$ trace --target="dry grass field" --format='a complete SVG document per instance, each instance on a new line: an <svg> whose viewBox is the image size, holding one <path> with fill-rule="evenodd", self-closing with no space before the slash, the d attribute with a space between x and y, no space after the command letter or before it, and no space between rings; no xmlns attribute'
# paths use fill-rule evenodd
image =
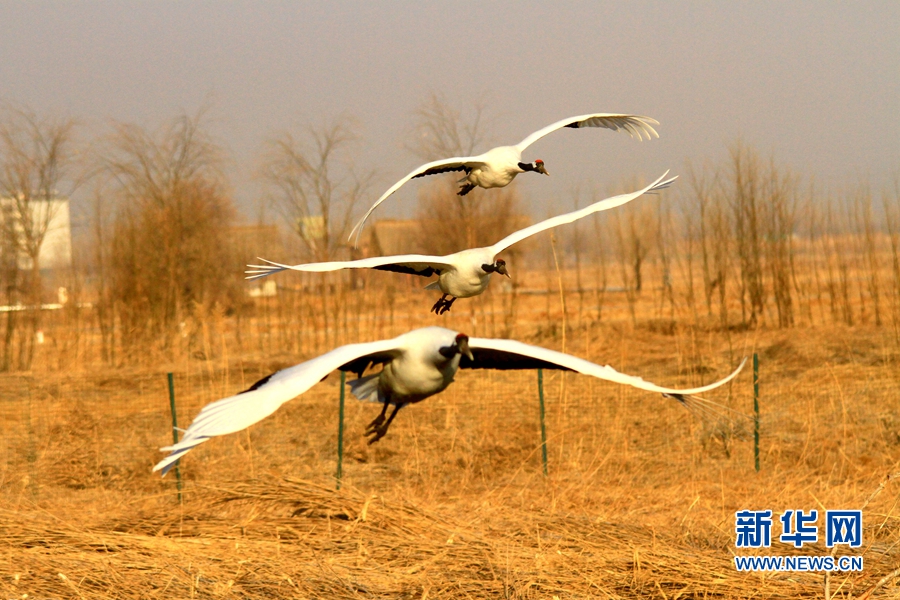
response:
<svg viewBox="0 0 900 600"><path fill-rule="evenodd" d="M49 332L47 347L30 372L0 376L0 541L0 598L661 598L892 598L900 594L900 482L891 476L900 472L900 346L891 326L828 324L825 309L809 299L794 328L718 327L716 318L670 317L649 293L632 319L623 293L606 293L600 320L594 294L558 296L553 273L528 279L546 283L553 293L520 293L514 303L497 287L481 298L459 302L445 318L426 313L432 296L402 286L375 302L362 291L321 298L322 310L345 315L328 324L283 307L261 310L240 322L219 313L187 328L196 343L172 355L147 348L145 360L110 370L94 359L90 329L73 341ZM211 441L182 460L183 494L180 502L173 472L163 480L149 471L172 436L165 372L174 370L179 423L184 428L202 404L244 388L262 375L345 342L385 337L435 322L479 336L505 336L573 353L668 386L706 383L729 372L745 355L759 354L761 402L760 472L754 470L752 420L733 413L722 419L692 414L671 400L573 374L545 373L549 474L543 475L535 372L461 372L447 392L402 411L387 438L368 447L361 433L378 409L348 398L342 486L335 489L338 376L331 377L251 430ZM864 509L864 571L852 573L738 573L734 554L829 554L822 540L798 550L775 539L770 550L746 552L735 547L735 510ZM752 375L749 366L736 381L707 397L747 416L753 411ZM369 305L390 306L389 313L366 310Z"/></svg>

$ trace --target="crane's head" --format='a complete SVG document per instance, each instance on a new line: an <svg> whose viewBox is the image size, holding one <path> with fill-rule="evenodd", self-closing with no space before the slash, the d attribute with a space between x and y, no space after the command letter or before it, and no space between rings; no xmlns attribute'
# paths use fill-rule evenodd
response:
<svg viewBox="0 0 900 600"><path fill-rule="evenodd" d="M523 172L535 172L547 175L549 176L549 174L544 167L544 163L541 159L537 159L534 163L529 163L519 162L518 165L519 169Z"/></svg>
<svg viewBox="0 0 900 600"><path fill-rule="evenodd" d="M505 260L501 259L496 259L493 264L483 264L481 268L486 273L499 273L508 277L510 276L507 270Z"/></svg>
<svg viewBox="0 0 900 600"><path fill-rule="evenodd" d="M470 359L468 360L474 361L473 355L469 347L469 337L463 333L458 333L455 339L455 347L458 352L462 355L464 355Z"/></svg>

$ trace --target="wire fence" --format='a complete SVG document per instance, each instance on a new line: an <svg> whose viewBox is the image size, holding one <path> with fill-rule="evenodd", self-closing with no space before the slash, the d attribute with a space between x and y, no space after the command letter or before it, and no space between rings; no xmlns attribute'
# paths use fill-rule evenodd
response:
<svg viewBox="0 0 900 600"><path fill-rule="evenodd" d="M446 392L402 410L385 440L369 447L362 431L381 408L348 397L344 417L343 478L372 477L377 471L418 472L427 467L430 476L509 476L518 470L541 471L544 447L551 470L573 472L591 468L617 445L630 446L639 454L684 453L700 425L673 400L581 376L544 371L543 389L546 400L546 423L542 422L540 395L535 372L462 372ZM164 455L157 449L172 442L172 423L167 372L117 372L113 374L0 376L0 418L4 431L0 445L1 480L37 497L47 490L122 487L145 492L174 491L174 472L162 481L149 470ZM191 482L221 482L272 471L333 481L338 469L339 396L339 376L333 375L250 430L218 438L197 448L182 461L181 474L188 489ZM204 404L244 388L233 384L233 373L176 373L172 376L177 422L185 428ZM649 379L664 379L665 365L641 372ZM547 445L541 444L544 425Z"/></svg>

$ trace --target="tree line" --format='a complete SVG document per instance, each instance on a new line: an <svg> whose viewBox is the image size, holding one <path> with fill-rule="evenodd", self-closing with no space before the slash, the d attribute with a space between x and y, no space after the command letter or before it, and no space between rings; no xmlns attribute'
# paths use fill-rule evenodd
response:
<svg viewBox="0 0 900 600"><path fill-rule="evenodd" d="M0 108L0 300L0 371L29 370L46 313L39 309L47 291L39 254L53 216L47 200L77 196L87 207L88 234L80 240L76 265L68 280L71 298L91 308L68 307L82 324L74 328L99 344L103 361L115 364L137 359L149 346L162 352L181 343L188 322L253 316L255 308L239 275L246 259L235 245L234 225L239 221L229 184L226 150L209 135L206 111L180 115L156 130L118 122L109 134L85 145L77 120L40 116L27 109L5 105ZM601 319L609 293L623 293L632 322L638 321L641 302L651 302L658 316L727 328L737 325L787 327L823 319L848 326L859 323L890 324L900 340L900 188L876 196L863 184L841 197L830 198L800 177L738 140L721 163L698 167L687 163L676 196L636 202L573 227L571 234L524 245L522 263L559 274L555 284L548 275L546 289L560 288L564 315L577 308L577 318ZM361 203L372 196L373 173L360 171L353 166L354 127L343 122L298 133L287 131L268 140L257 173L266 190L261 202L275 209L281 229L288 232L285 249L299 262L358 257L345 241ZM414 246L422 252L441 254L492 243L527 220L516 186L457 197L453 177L433 178L419 186L418 231ZM434 95L414 113L415 142L407 148L422 160L472 154L480 148L486 131L484 106L477 106L465 115ZM326 278L309 310L321 310L323 317L345 310L359 280L341 273ZM604 196L596 190L559 190L573 207ZM516 286L502 310L515 315ZM563 275L574 280L563 287Z"/></svg>

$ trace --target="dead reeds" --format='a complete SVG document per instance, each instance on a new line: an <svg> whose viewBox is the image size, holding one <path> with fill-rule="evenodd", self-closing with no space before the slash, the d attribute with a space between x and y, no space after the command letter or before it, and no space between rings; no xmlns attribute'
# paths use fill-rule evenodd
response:
<svg viewBox="0 0 900 600"><path fill-rule="evenodd" d="M474 597L536 598L559 596L622 598L641 597L797 598L818 596L823 588L820 576L796 574L790 576L737 574L731 558L729 533L709 530L705 539L675 527L666 531L631 520L612 520L586 512L555 508L552 501L540 507L501 503L502 496L470 501L462 511L458 501L423 506L399 495L348 488L338 491L313 482L289 478L264 477L252 482L197 488L183 507L170 506L167 512L140 506L102 518L76 519L39 512L0 511L0 529L9 559L0 582L0 590L11 597L112 597L125 598L180 597L352 598L369 597L461 598ZM896 582L890 575L893 557L879 540L867 545L865 574L838 574L829 580L831 592L885 599L896 591ZM875 523L867 525L865 536L880 540ZM530 500L551 500L553 493L529 493ZM680 523L692 515L689 507Z"/></svg>

